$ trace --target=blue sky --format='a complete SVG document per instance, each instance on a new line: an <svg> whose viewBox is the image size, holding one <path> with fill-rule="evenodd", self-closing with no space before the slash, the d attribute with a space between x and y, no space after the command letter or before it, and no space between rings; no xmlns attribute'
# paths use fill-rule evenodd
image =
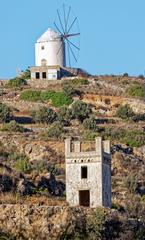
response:
<svg viewBox="0 0 145 240"><path fill-rule="evenodd" d="M16 69L19 68L24 70L29 66L34 66L34 44L38 37L49 27L53 28L53 24L56 14L56 9L61 7L62 3L70 4L78 17L81 34L81 48L79 60L77 66L82 68L93 74L118 74L127 72L131 75L145 74L145 0L62 0L26 0L22 1L18 0L1 0L0 28L1 32L0 37L0 78L8 78L16 75Z"/></svg>

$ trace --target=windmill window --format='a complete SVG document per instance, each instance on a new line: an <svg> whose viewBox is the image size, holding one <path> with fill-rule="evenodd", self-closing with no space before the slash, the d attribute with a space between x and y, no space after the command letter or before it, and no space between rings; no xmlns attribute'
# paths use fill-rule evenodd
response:
<svg viewBox="0 0 145 240"><path fill-rule="evenodd" d="M42 72L42 78L45 79L46 79L46 72Z"/></svg>
<svg viewBox="0 0 145 240"><path fill-rule="evenodd" d="M36 72L36 79L40 79L40 73L38 72Z"/></svg>
<svg viewBox="0 0 145 240"><path fill-rule="evenodd" d="M83 179L87 179L88 177L88 170L87 166L83 166L82 168L81 166L81 178Z"/></svg>

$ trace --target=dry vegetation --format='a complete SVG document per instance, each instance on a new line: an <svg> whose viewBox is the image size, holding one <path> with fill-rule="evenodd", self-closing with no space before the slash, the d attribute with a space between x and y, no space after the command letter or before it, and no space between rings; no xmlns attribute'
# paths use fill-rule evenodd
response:
<svg viewBox="0 0 145 240"><path fill-rule="evenodd" d="M145 210L145 111L144 95L142 91L144 80L142 76L136 78L125 76L97 76L93 78L74 80L67 80L52 84L47 88L42 81L41 89L37 87L33 88L30 81L19 81L7 84L1 83L0 88L0 101L11 109L6 109L5 120L1 120L0 127L0 179L1 185L0 192L0 204L35 204L51 206L65 206L65 180L64 147L64 138L67 136L79 136L84 142L82 146L82 150L89 150L94 148L91 141L97 136L101 136L105 139L111 139L112 145L112 208L116 209L120 219L138 219ZM127 239L127 235L123 238L117 238L117 234L115 238L102 238L105 239ZM128 239L144 239L142 236L138 238L133 237ZM60 239L73 239L71 234L66 238ZM62 94L68 97L63 102ZM49 109L47 114L44 115L44 109ZM75 109L74 102L80 102ZM55 99L55 105L52 99L52 92ZM145 220L142 218L142 224L145 224ZM59 94L54 94L54 92L59 92ZM118 109L123 106L123 109ZM31 97L29 94L31 90Z"/></svg>

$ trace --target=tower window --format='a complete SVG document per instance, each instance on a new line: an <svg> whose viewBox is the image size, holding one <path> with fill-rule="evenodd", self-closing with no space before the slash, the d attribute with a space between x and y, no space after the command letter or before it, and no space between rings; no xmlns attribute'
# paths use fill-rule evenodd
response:
<svg viewBox="0 0 145 240"><path fill-rule="evenodd" d="M41 46L41 49L44 50L44 46Z"/></svg>
<svg viewBox="0 0 145 240"><path fill-rule="evenodd" d="M36 72L36 79L40 79L40 73L38 72Z"/></svg>
<svg viewBox="0 0 145 240"><path fill-rule="evenodd" d="M42 78L45 79L46 79L46 72L42 72Z"/></svg>
<svg viewBox="0 0 145 240"><path fill-rule="evenodd" d="M83 179L87 179L88 175L88 171L87 166L83 166L82 168L81 166L81 178Z"/></svg>

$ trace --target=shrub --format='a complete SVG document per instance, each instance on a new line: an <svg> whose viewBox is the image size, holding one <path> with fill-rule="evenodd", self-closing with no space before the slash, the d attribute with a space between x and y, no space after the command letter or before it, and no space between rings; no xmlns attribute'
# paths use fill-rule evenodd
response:
<svg viewBox="0 0 145 240"><path fill-rule="evenodd" d="M15 161L14 162L14 168L18 170L19 171L26 173L29 173L31 170L31 165L30 165L28 157L24 154L21 154L17 152L13 152L13 153L9 155L9 160Z"/></svg>
<svg viewBox="0 0 145 240"><path fill-rule="evenodd" d="M89 239L102 239L102 235L105 229L105 224L108 218L108 214L106 210L102 208L98 208L93 211L92 212L91 214L87 215L86 220L86 230L87 234L89 237Z"/></svg>
<svg viewBox="0 0 145 240"><path fill-rule="evenodd" d="M28 160L26 159L20 158L20 160L19 158L15 164L15 168L19 171L26 173L30 173L31 169L31 166Z"/></svg>
<svg viewBox="0 0 145 240"><path fill-rule="evenodd" d="M144 79L144 74L143 76L142 74L138 76L138 78L143 79Z"/></svg>
<svg viewBox="0 0 145 240"><path fill-rule="evenodd" d="M131 147L139 147L145 145L145 133L140 131L126 131L126 133L123 138L124 139L119 139L124 143Z"/></svg>
<svg viewBox="0 0 145 240"><path fill-rule="evenodd" d="M127 105L120 106L117 110L116 112L116 116L121 118L124 119L129 119L133 117L135 115L132 109L129 105L125 104Z"/></svg>
<svg viewBox="0 0 145 240"><path fill-rule="evenodd" d="M63 136L64 131L63 127L59 122L55 122L55 124L54 122L48 130L47 133L48 137L57 139L61 139Z"/></svg>
<svg viewBox="0 0 145 240"><path fill-rule="evenodd" d="M20 100L29 101L35 101L33 102L41 100L41 96L40 98L41 94L41 91L31 90L27 90L22 92L20 98L22 99Z"/></svg>
<svg viewBox="0 0 145 240"><path fill-rule="evenodd" d="M6 87L13 88L20 88L24 86L25 85L27 85L27 83L25 79L19 77L15 77L17 78L14 78L10 80L9 81L6 85Z"/></svg>
<svg viewBox="0 0 145 240"><path fill-rule="evenodd" d="M3 125L0 129L2 131L17 132L23 132L26 130L24 128L17 123L15 122L17 121L12 121L9 123L7 123Z"/></svg>
<svg viewBox="0 0 145 240"><path fill-rule="evenodd" d="M134 84L127 89L127 94L131 97L136 97L141 98L145 97L145 91L144 86L137 83L135 84Z"/></svg>
<svg viewBox="0 0 145 240"><path fill-rule="evenodd" d="M123 76L124 77L129 77L129 74L128 73L124 73Z"/></svg>
<svg viewBox="0 0 145 240"><path fill-rule="evenodd" d="M72 80L71 79L71 84L75 85L73 86L87 85L89 84L89 81L87 79L81 78L80 79L76 78Z"/></svg>
<svg viewBox="0 0 145 240"><path fill-rule="evenodd" d="M11 117L12 117L11 113L11 109L6 105L0 102L0 122L3 123L10 121Z"/></svg>
<svg viewBox="0 0 145 240"><path fill-rule="evenodd" d="M61 107L58 112L58 120L61 124L65 126L69 126L70 124L70 122L72 118L72 113L71 109L67 108L69 107L63 106L65 107Z"/></svg>
<svg viewBox="0 0 145 240"><path fill-rule="evenodd" d="M142 195L141 200L141 201L145 202L145 195Z"/></svg>
<svg viewBox="0 0 145 240"><path fill-rule="evenodd" d="M125 178L124 182L124 186L128 189L131 194L134 194L136 191L138 183L138 179L136 175L131 174Z"/></svg>
<svg viewBox="0 0 145 240"><path fill-rule="evenodd" d="M51 99L53 106L56 107L66 106L70 105L73 101L72 98L71 98L68 96L63 92L56 92L52 95Z"/></svg>
<svg viewBox="0 0 145 240"><path fill-rule="evenodd" d="M145 143L145 133L141 131L128 131L124 129L120 128L107 128L102 134L102 135L105 139L109 139L113 141L118 141L127 145L130 147L139 147L144 145Z"/></svg>
<svg viewBox="0 0 145 240"><path fill-rule="evenodd" d="M52 123L57 119L57 115L55 111L53 109L45 107L41 107L39 110L35 111L32 112L32 117L34 122L37 123Z"/></svg>
<svg viewBox="0 0 145 240"><path fill-rule="evenodd" d="M145 114L137 114L133 116L132 119L132 120L136 122L141 121L145 121Z"/></svg>
<svg viewBox="0 0 145 240"><path fill-rule="evenodd" d="M81 123L82 122L87 118L89 117L89 116L92 112L90 107L85 103L79 100L75 102L74 103L72 106L72 116L74 119L78 119Z"/></svg>
<svg viewBox="0 0 145 240"><path fill-rule="evenodd" d="M88 118L83 121L83 127L88 130L96 131L97 129L96 121L94 117L90 117L92 118Z"/></svg>
<svg viewBox="0 0 145 240"><path fill-rule="evenodd" d="M86 131L83 131L82 136L83 140L88 141L94 141L96 137L98 137L100 134L97 132L92 131L88 130L84 130Z"/></svg>
<svg viewBox="0 0 145 240"><path fill-rule="evenodd" d="M25 79L30 79L31 78L31 74L29 68L25 70L22 74L22 78Z"/></svg>
<svg viewBox="0 0 145 240"><path fill-rule="evenodd" d="M76 90L72 87L74 86L69 85L65 85L63 88L63 92L64 92L66 96L71 97L76 93Z"/></svg>

